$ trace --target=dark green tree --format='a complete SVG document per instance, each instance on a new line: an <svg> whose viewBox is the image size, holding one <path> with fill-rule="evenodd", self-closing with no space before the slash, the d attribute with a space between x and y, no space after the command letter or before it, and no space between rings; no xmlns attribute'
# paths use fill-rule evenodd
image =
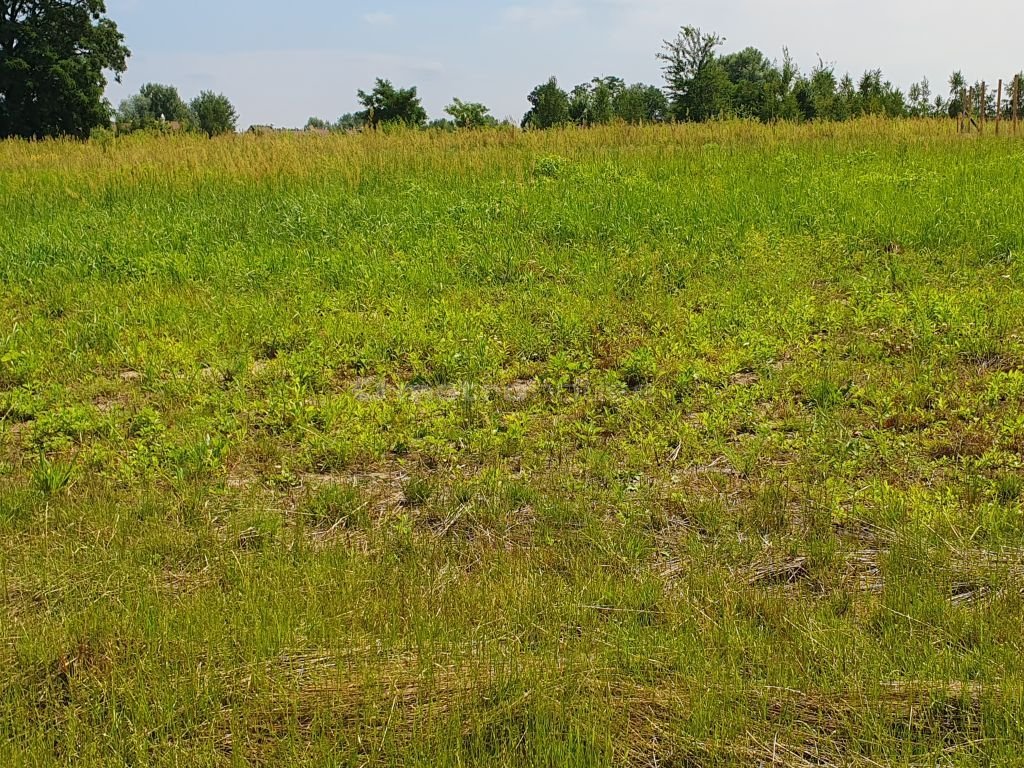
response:
<svg viewBox="0 0 1024 768"><path fill-rule="evenodd" d="M932 115L933 106L931 88L930 84L926 76L922 81L913 83L908 90L906 107L909 114L915 117L927 117Z"/></svg>
<svg viewBox="0 0 1024 768"><path fill-rule="evenodd" d="M1012 117L1014 110L1014 104L1016 100L1018 118L1024 113L1024 72L1020 72L1010 78L1006 98L1006 116Z"/></svg>
<svg viewBox="0 0 1024 768"><path fill-rule="evenodd" d="M427 121L427 114L417 94L417 87L395 88L390 81L378 78L372 91L368 92L358 90L358 99L364 110L360 115L364 123L376 129L381 124L403 124L409 127L423 127Z"/></svg>
<svg viewBox="0 0 1024 768"><path fill-rule="evenodd" d="M496 125L497 121L491 116L487 107L480 103L464 102L455 97L452 103L445 108L445 112L450 115L456 127L467 129Z"/></svg>
<svg viewBox="0 0 1024 768"><path fill-rule="evenodd" d="M615 117L629 123L637 124L646 123L660 123L669 119L670 112L668 100L664 92L656 86L639 83L629 86L617 93L613 99L613 108Z"/></svg>
<svg viewBox="0 0 1024 768"><path fill-rule="evenodd" d="M787 49L783 49L783 65L773 67L765 87L768 95L766 101L768 113L764 119L769 122L780 120L799 120L801 116L796 86L800 79L799 69Z"/></svg>
<svg viewBox="0 0 1024 768"><path fill-rule="evenodd" d="M568 94L558 86L557 79L553 76L545 83L538 86L529 94L528 98L531 108L523 118L522 127L545 129L570 123L570 100Z"/></svg>
<svg viewBox="0 0 1024 768"><path fill-rule="evenodd" d="M115 118L119 132L129 132L149 127L154 121L153 111L148 99L141 94L133 94L121 102L116 112Z"/></svg>
<svg viewBox="0 0 1024 768"><path fill-rule="evenodd" d="M950 100L947 104L948 110L949 117L958 117L963 111L965 107L965 103L964 98L967 86L966 80L962 72L958 70L952 73L948 81L949 93Z"/></svg>
<svg viewBox="0 0 1024 768"><path fill-rule="evenodd" d="M731 109L731 82L716 54L716 49L724 43L724 38L713 33L705 34L698 28L686 25L674 40L665 41L663 50L657 57L662 61L671 107L675 118L680 120L703 121L729 113Z"/></svg>
<svg viewBox="0 0 1024 768"><path fill-rule="evenodd" d="M125 71L129 52L114 22L107 17L104 0L0 0L0 137L17 136L35 138L62 135L86 137L93 128L109 124L112 109L104 97L107 69L117 78Z"/></svg>
<svg viewBox="0 0 1024 768"><path fill-rule="evenodd" d="M797 105L800 119L810 121L830 121L846 119L838 91L838 86L833 67L819 60L819 64L811 71L810 76L797 75L792 89Z"/></svg>
<svg viewBox="0 0 1024 768"><path fill-rule="evenodd" d="M857 95L856 87L850 74L846 73L840 81L837 93L838 104L837 108L843 116L843 119L848 119L854 116L858 113Z"/></svg>
<svg viewBox="0 0 1024 768"><path fill-rule="evenodd" d="M906 115L906 101L902 92L889 81L883 81L883 76L880 69L866 71L859 82L856 97L856 114L867 115L895 117Z"/></svg>
<svg viewBox="0 0 1024 768"><path fill-rule="evenodd" d="M792 91L797 107L798 119L802 120L811 121L817 119L816 107L814 103L813 92L810 80L800 74L794 82Z"/></svg>
<svg viewBox="0 0 1024 768"><path fill-rule="evenodd" d="M119 131L143 129L170 123L177 123L184 127L190 127L193 121L188 105L181 99L177 89L173 86L150 83L143 86L138 93L122 101L117 110L116 117Z"/></svg>
<svg viewBox="0 0 1024 768"><path fill-rule="evenodd" d="M237 121L237 114L234 107L226 96L208 91L203 91L190 103L190 109L197 128L211 137L236 131Z"/></svg>
<svg viewBox="0 0 1024 768"><path fill-rule="evenodd" d="M589 84L580 84L573 88L573 90L568 94L569 102L568 108L569 120L576 125L587 125L590 108L591 91Z"/></svg>
<svg viewBox="0 0 1024 768"><path fill-rule="evenodd" d="M607 124L615 117L614 100L625 88L625 83L621 78L610 76L611 77L595 78L590 82L576 86L569 95L569 112L570 120L578 125L594 125Z"/></svg>
<svg viewBox="0 0 1024 768"><path fill-rule="evenodd" d="M189 117L189 108L181 98L177 89L173 86L154 83L150 83L142 86L139 93L148 100L152 111L157 119L167 122L186 122Z"/></svg>
<svg viewBox="0 0 1024 768"><path fill-rule="evenodd" d="M339 118L334 125L334 129L341 131L356 131L362 129L367 124L362 113L346 113Z"/></svg>
<svg viewBox="0 0 1024 768"><path fill-rule="evenodd" d="M839 86L833 65L827 64L819 59L819 63L811 72L808 82L810 101L810 114L806 115L807 119L830 121L846 120L848 116L842 106L842 101L838 92Z"/></svg>
<svg viewBox="0 0 1024 768"><path fill-rule="evenodd" d="M774 74L774 66L760 50L749 47L739 52L722 56L719 60L727 75L732 86L731 93L731 113L737 117L764 120L770 119L771 111L768 104L769 92L767 86Z"/></svg>
<svg viewBox="0 0 1024 768"><path fill-rule="evenodd" d="M588 124L596 125L607 124L615 117L614 106L615 99L625 88L625 82L620 78L613 76L608 76L601 78L595 78L592 82L591 95L587 120Z"/></svg>

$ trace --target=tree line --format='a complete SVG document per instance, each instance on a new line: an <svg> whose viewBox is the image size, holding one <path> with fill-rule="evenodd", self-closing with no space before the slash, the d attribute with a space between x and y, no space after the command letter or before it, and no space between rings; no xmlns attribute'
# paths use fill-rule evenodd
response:
<svg viewBox="0 0 1024 768"><path fill-rule="evenodd" d="M554 77L536 86L527 97L530 107L520 123L523 129L544 129L570 125L589 126L619 121L629 123L698 122L720 119L748 119L769 123L779 121L843 121L864 116L901 117L956 117L964 111L980 111L983 93L986 113L993 116L1000 108L1008 118L1013 110L1011 96L997 106L995 88L985 89L980 81L970 85L961 71L953 72L948 81L948 94L934 92L927 78L911 85L906 94L885 77L880 69L867 70L856 80L849 74L837 75L835 65L820 60L809 73L802 72L785 49L780 63L752 46L727 55L719 52L726 39L687 25L656 54L663 67L664 87L641 83L629 84L618 76L602 76L565 91ZM345 115L333 124L311 117L307 128L349 130L395 122L409 127L464 128L480 127L497 123L485 106L455 101L445 109L450 118L429 122L415 88L395 88L389 81L379 80L371 93L358 92L363 111ZM1007 94L1024 98L1024 73L1007 78Z"/></svg>
<svg viewBox="0 0 1024 768"><path fill-rule="evenodd" d="M875 68L856 79L849 75L838 76L834 65L821 61L805 74L784 49L781 63L752 47L723 55L724 37L687 25L656 54L664 72L664 86L627 82L617 76L600 76L565 91L554 76L533 88L527 97L530 107L520 124L523 129L544 129L567 125L590 126L619 121L630 123L697 122L734 118L764 121L840 121L862 116L915 117L957 116L966 109L965 94L970 94L971 111L978 107L977 95L985 91L978 82L971 86L961 72L954 72L948 82L948 93L934 93L926 78L904 93ZM119 81L131 55L115 23L107 17L104 0L0 0L0 137L40 138L63 135L86 138L96 129L197 131L212 136L237 130L237 111L225 95L204 91L187 103L173 86L150 82L114 109L104 98L107 71ZM313 116L306 125L307 130L356 130L395 125L417 128L468 129L499 125L485 104L454 99L445 109L446 117L430 122L416 87L400 87L379 78L370 90L356 92L361 109L331 122ZM998 106L993 88L985 92L986 112L1012 109L1009 100ZM1008 94L1024 92L1024 76L1018 74L1008 79Z"/></svg>

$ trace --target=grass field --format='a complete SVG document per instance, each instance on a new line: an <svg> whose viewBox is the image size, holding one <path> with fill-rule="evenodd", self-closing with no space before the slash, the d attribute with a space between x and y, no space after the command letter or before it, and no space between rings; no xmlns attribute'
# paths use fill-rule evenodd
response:
<svg viewBox="0 0 1024 768"><path fill-rule="evenodd" d="M121 139L111 145L0 143L0 764L7 766L468 766L1015 765L1024 750L1024 139L957 136L949 122L861 122L841 126L763 127L741 124L555 132Z"/></svg>

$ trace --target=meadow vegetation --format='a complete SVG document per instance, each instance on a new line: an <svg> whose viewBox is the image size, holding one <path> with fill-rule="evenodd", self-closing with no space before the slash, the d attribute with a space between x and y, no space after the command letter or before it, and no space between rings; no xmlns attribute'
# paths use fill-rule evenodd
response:
<svg viewBox="0 0 1024 768"><path fill-rule="evenodd" d="M98 142L0 142L0 764L7 766L473 765L626 766L996 765L1013 763L1024 749L1024 478L1024 225L1024 143L1018 138L956 134L953 122L860 120L845 124L616 126L548 131L386 132L351 135L130 136Z"/></svg>

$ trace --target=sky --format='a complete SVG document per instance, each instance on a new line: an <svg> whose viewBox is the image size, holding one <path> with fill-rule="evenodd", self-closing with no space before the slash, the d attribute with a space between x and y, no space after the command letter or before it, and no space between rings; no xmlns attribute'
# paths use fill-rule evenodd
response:
<svg viewBox="0 0 1024 768"><path fill-rule="evenodd" d="M238 108L240 128L255 124L301 127L311 115L331 119L358 109L356 89L370 89L376 77L391 79L397 86L416 86L431 117L440 117L453 97L485 103L496 117L519 120L528 107L526 96L534 86L555 74L566 89L597 76L617 75L631 82L662 83L656 52L682 25L694 25L726 37L722 53L753 46L780 60L785 46L805 72L821 59L855 75L876 67L902 89L927 76L936 92L943 92L951 71L962 68L969 80L1007 78L1024 67L1024 2L1017 0L702 0L457 0L442 2L386 0L107 0L108 15L116 21L133 53L121 84L112 83L107 94L114 105L149 81L176 85L187 100L203 89L226 93Z"/></svg>

